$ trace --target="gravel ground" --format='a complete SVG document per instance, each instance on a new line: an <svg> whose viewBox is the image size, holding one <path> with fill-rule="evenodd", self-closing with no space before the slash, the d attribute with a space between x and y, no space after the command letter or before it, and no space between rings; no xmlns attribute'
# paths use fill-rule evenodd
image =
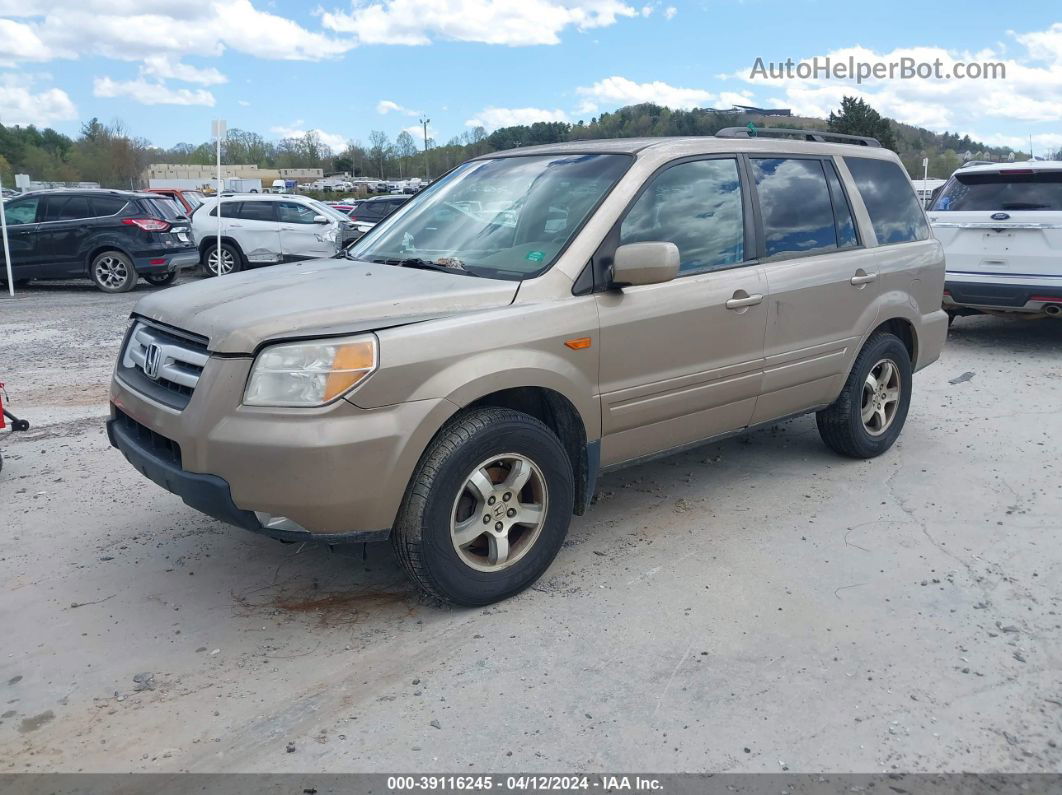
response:
<svg viewBox="0 0 1062 795"><path fill-rule="evenodd" d="M1062 491L1057 449L1062 433L1062 324L981 317L957 320L941 362L918 375L908 425L894 450L873 462L842 461L821 446L811 417L604 477L594 509L576 521L557 561L533 590L485 610L446 609L424 601L410 589L385 545L336 549L280 544L202 517L137 474L105 440L106 386L128 312L143 291L108 297L85 285L46 285L0 301L0 371L14 409L33 423L31 432L1 436L0 523L9 541L0 554L0 771L772 771L1062 771L1062 549L1059 526Z"/></svg>

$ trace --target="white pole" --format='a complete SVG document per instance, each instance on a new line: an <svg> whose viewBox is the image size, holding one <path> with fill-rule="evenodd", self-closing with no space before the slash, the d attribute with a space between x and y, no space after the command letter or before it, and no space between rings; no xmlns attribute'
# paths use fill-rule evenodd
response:
<svg viewBox="0 0 1062 795"><path fill-rule="evenodd" d="M924 156L923 160L924 174L923 178L922 199L923 206L926 207L928 203L927 189L928 175L928 168L929 158Z"/></svg>
<svg viewBox="0 0 1062 795"><path fill-rule="evenodd" d="M222 200L221 196L223 188L222 182L221 161L221 125L219 121L217 126L216 149L217 189L217 230L216 251L217 275L222 275Z"/></svg>
<svg viewBox="0 0 1062 795"><path fill-rule="evenodd" d="M2 234L3 251L5 258L8 289L10 297L14 298L14 281L12 267L12 262L10 252L7 232L6 217L2 196L2 180L0 180L0 234Z"/></svg>

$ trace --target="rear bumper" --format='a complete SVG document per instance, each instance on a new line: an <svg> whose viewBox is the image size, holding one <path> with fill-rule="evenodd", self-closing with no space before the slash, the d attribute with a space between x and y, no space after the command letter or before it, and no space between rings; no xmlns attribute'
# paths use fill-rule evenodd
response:
<svg viewBox="0 0 1062 795"><path fill-rule="evenodd" d="M948 274L945 283L944 307L967 308L1017 312L1042 313L1045 307L1052 305L1062 305L1062 278L1047 277L1039 279L1024 278L1009 280L1004 277L996 277L977 279L976 275L966 276L955 276Z"/></svg>
<svg viewBox="0 0 1062 795"><path fill-rule="evenodd" d="M176 250L170 249L161 250L156 252L140 253L134 258L134 267L137 273L141 275L162 274L197 267L201 258L198 249L194 247Z"/></svg>

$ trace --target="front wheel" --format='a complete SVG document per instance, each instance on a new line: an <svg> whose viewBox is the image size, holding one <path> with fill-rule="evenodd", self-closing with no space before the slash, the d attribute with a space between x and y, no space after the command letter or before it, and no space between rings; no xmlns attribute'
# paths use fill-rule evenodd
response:
<svg viewBox="0 0 1062 795"><path fill-rule="evenodd" d="M145 280L150 284L157 287L167 286L175 282L178 275L177 270L162 274L149 274L144 276Z"/></svg>
<svg viewBox="0 0 1062 795"><path fill-rule="evenodd" d="M559 439L547 426L529 415L503 408L484 408L461 415L443 429L424 455L412 479L392 533L394 551L410 577L427 594L459 605L476 606L498 601L524 590L548 568L564 541L573 512L574 486L571 462Z"/></svg>
<svg viewBox="0 0 1062 795"><path fill-rule="evenodd" d="M858 355L841 394L833 404L816 414L819 433L826 445L836 452L849 457L865 459L879 456L891 447L900 433L908 412L913 381L910 357L905 344L892 333L877 333L870 338Z"/></svg>
<svg viewBox="0 0 1062 795"><path fill-rule="evenodd" d="M242 269L242 258L240 254L234 247L227 243L222 243L219 254L217 244L210 245L206 250L203 266L206 275L211 276L224 275L237 272Z"/></svg>
<svg viewBox="0 0 1062 795"><path fill-rule="evenodd" d="M121 293L130 291L135 287L138 277L133 265L129 258L120 252L114 251L105 251L96 256L93 260L90 267L90 275L93 281L100 290L107 293Z"/></svg>

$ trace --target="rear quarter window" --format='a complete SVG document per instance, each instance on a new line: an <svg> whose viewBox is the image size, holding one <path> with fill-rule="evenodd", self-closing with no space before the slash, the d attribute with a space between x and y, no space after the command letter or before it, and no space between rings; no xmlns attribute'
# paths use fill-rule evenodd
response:
<svg viewBox="0 0 1062 795"><path fill-rule="evenodd" d="M118 214L128 203L126 199L120 197L106 196L96 196L91 199L92 212L95 217L103 217L112 216Z"/></svg>
<svg viewBox="0 0 1062 795"><path fill-rule="evenodd" d="M879 244L884 245L923 240L929 238L929 227L909 179L899 164L888 160L846 156L844 161L850 172L866 207Z"/></svg>

